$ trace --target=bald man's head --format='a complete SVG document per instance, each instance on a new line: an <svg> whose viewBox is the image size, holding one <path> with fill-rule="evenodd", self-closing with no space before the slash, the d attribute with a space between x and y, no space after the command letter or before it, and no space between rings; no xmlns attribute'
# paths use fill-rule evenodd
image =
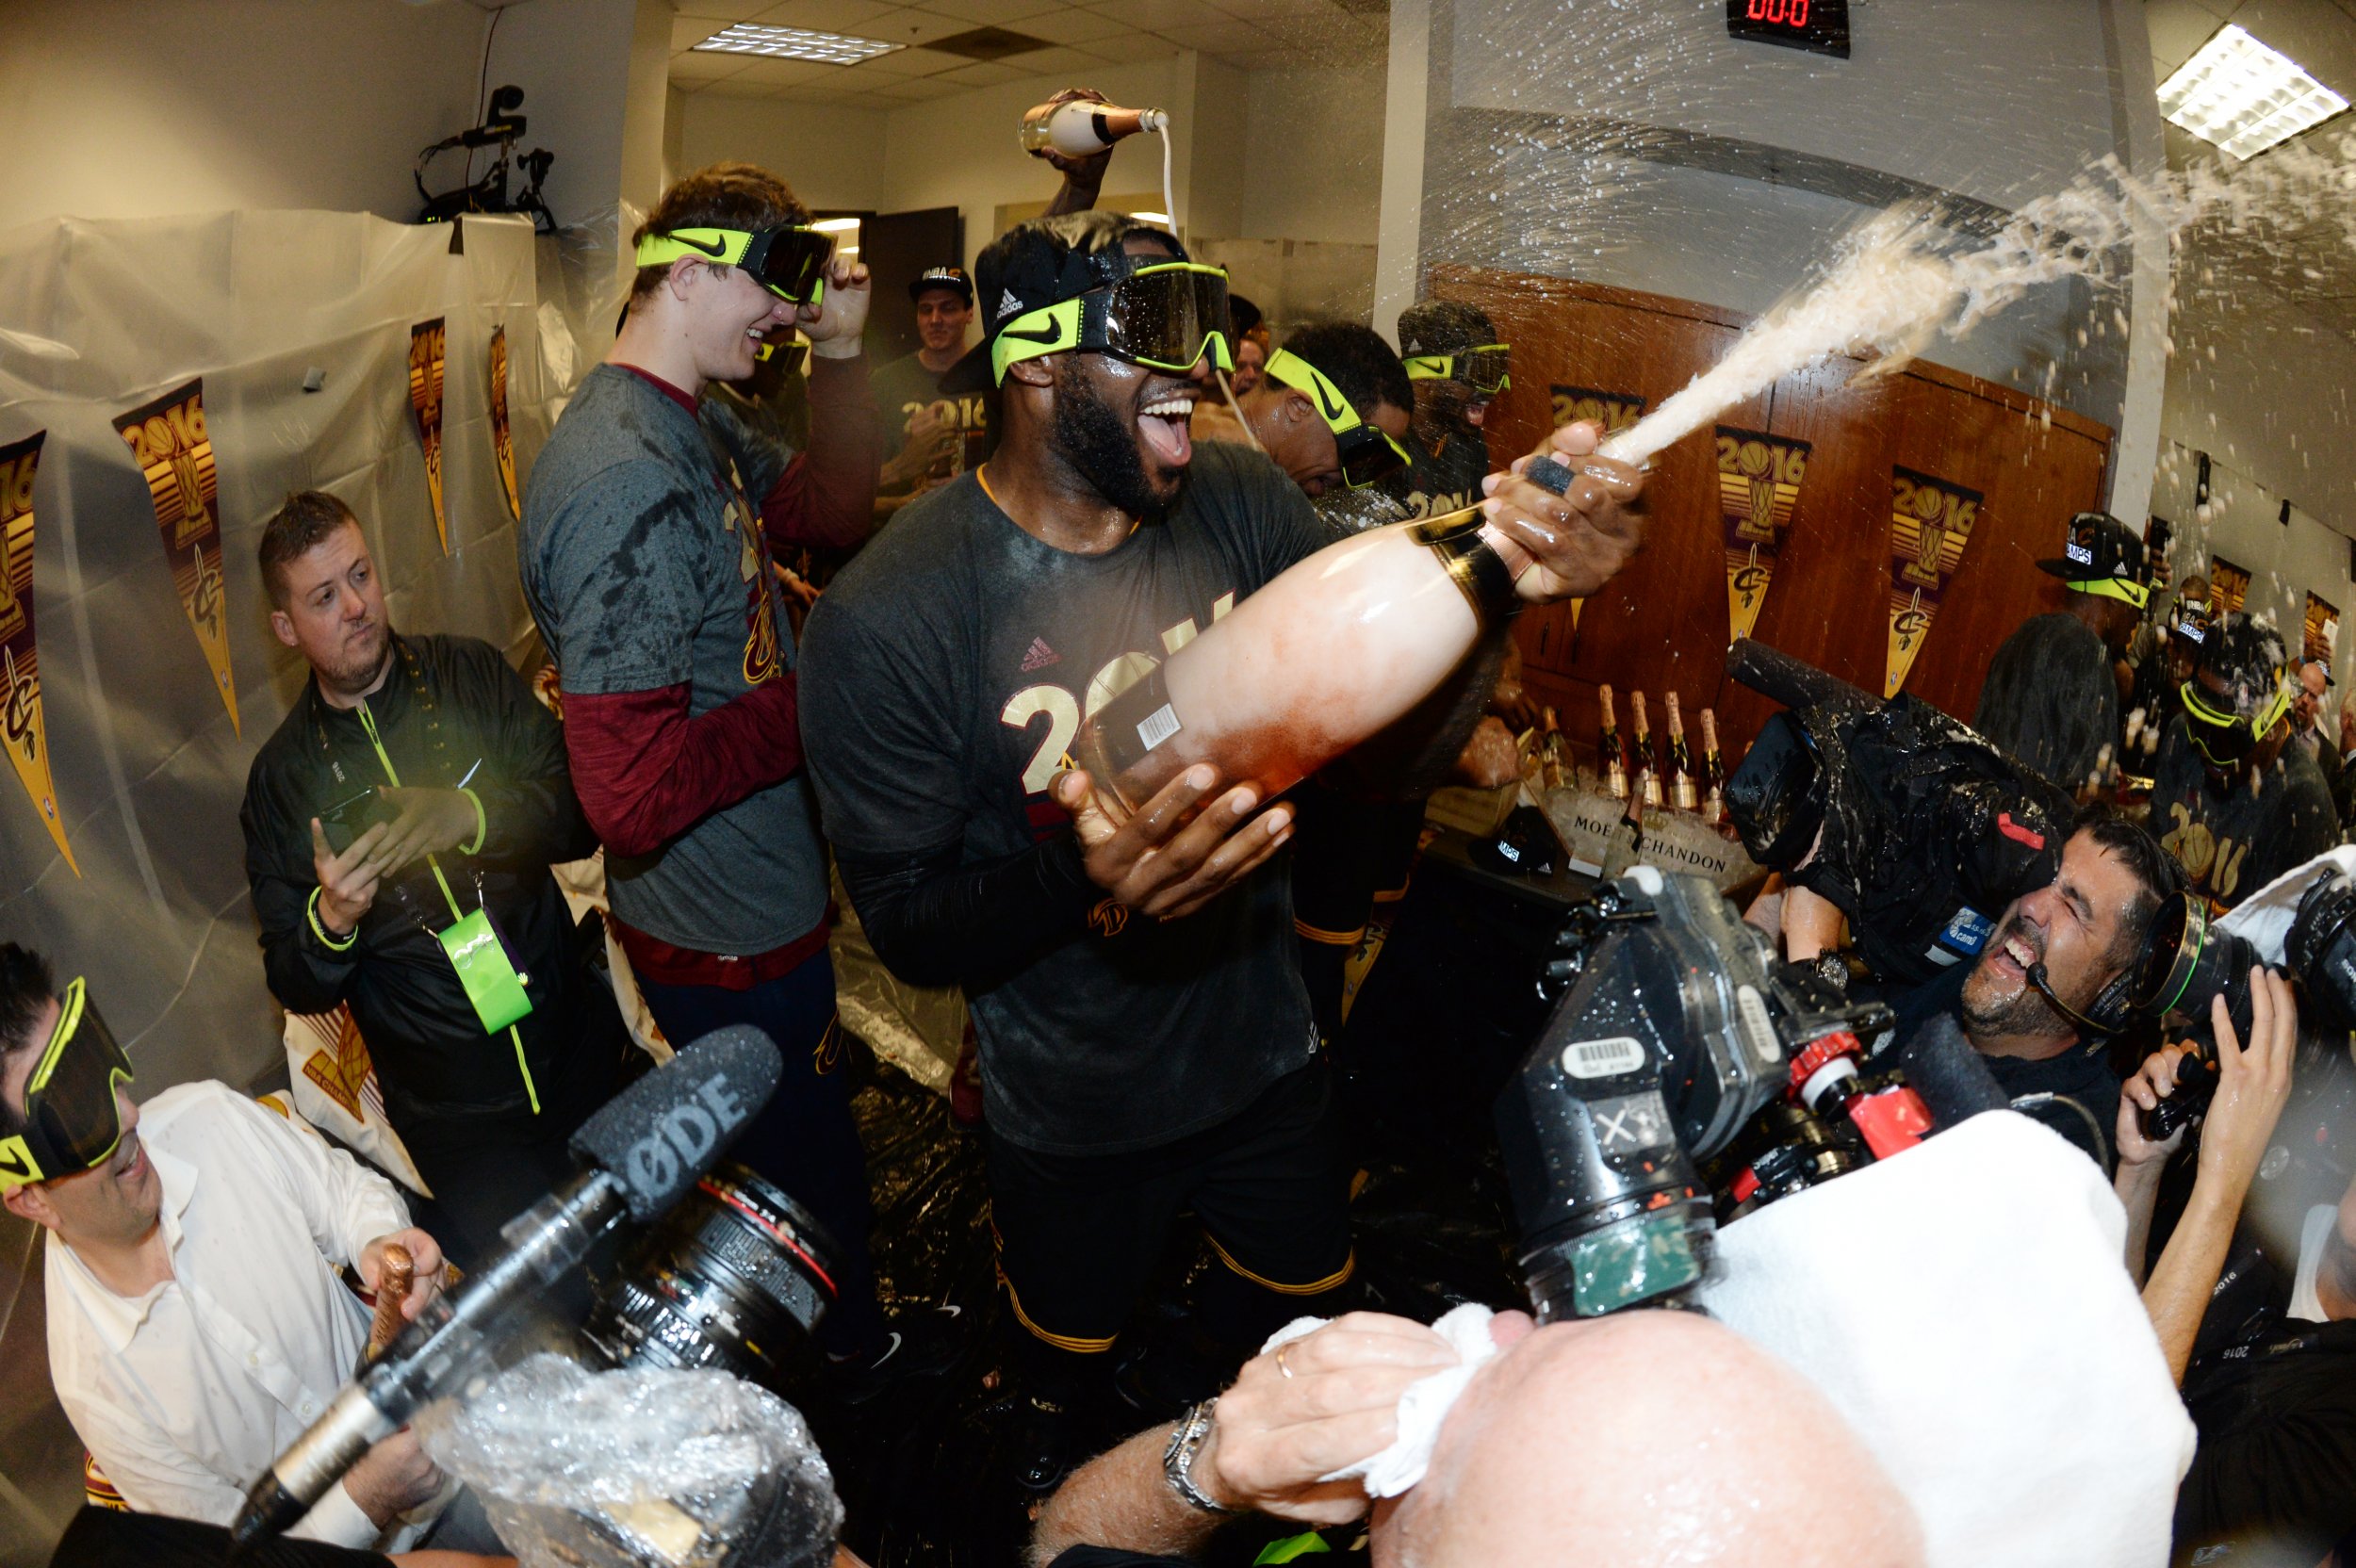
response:
<svg viewBox="0 0 2356 1568"><path fill-rule="evenodd" d="M1482 1368L1447 1419L1425 1480L1395 1503L1377 1504L1372 1547L1376 1568L1488 1568L1513 1561L1574 1561L1585 1568L1647 1568L1665 1563L1709 1568L1918 1568L1924 1559L1920 1527L1908 1504L1826 1399L1787 1365L1712 1319L1676 1311L1634 1311L1598 1320L1550 1325L1523 1336Z"/></svg>

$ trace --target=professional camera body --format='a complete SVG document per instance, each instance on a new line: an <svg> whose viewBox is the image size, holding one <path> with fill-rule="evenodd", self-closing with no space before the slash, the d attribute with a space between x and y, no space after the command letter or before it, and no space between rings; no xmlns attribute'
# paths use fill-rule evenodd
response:
<svg viewBox="0 0 2356 1568"><path fill-rule="evenodd" d="M1540 1321L1593 1316L1638 1305L1683 1306L1710 1268L1720 1209L1729 1216L1909 1147L1929 1131L1929 1113L1898 1073L1869 1074L1860 1040L1882 1033L1890 1016L1880 1004L1857 1004L1799 970L1777 970L1772 946L1703 878L1639 868L1570 915L1540 987L1557 1000L1538 1040L1509 1080L1496 1111L1521 1239L1521 1265ZM1713 1196L1700 1162L1754 1150L1717 1168L1723 1190Z"/></svg>

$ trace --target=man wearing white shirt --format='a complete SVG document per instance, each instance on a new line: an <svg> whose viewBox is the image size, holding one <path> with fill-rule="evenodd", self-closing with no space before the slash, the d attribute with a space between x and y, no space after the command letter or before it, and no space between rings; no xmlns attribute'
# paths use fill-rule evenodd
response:
<svg viewBox="0 0 2356 1568"><path fill-rule="evenodd" d="M404 1313L413 1318L438 1289L442 1255L384 1179L218 1082L185 1084L136 1107L123 1088L132 1074L77 979L59 995L44 960L16 944L0 944L0 1204L49 1231L45 1277L51 1371L60 1403L101 1468L133 1510L228 1524L251 1482L319 1415L360 1364L369 1318L337 1274L346 1264L372 1289L386 1244L405 1246L417 1267ZM453 1490L406 1429L376 1445L291 1533L352 1546L401 1550L418 1538Z"/></svg>

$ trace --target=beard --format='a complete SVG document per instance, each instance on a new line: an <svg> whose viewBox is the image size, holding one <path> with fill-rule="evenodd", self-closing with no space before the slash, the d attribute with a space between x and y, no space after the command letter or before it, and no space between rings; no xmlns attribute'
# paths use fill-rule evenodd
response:
<svg viewBox="0 0 2356 1568"><path fill-rule="evenodd" d="M1973 981L1978 979L1977 971L1966 980L1959 998L1959 1013L1969 1034L2053 1038L2075 1034L2075 1026L2063 1018L2036 986L2024 977L2019 990L2007 998L1975 1001ZM2033 949L2037 963L2044 960L2043 943L2016 921L2008 921L1988 939L1988 952L1998 951L2007 939L2016 937ZM2083 1010L2085 1004L2072 1004Z"/></svg>
<svg viewBox="0 0 2356 1568"><path fill-rule="evenodd" d="M1170 503L1157 494L1148 475L1134 423L1106 400L1080 366L1081 355L1069 355L1058 376L1050 441L1052 448L1112 506L1141 519L1158 515Z"/></svg>
<svg viewBox="0 0 2356 1568"><path fill-rule="evenodd" d="M379 681L392 655L392 633L388 619L378 624L372 637L357 644L340 643L332 658L314 662L320 682L342 696L355 697L367 694Z"/></svg>

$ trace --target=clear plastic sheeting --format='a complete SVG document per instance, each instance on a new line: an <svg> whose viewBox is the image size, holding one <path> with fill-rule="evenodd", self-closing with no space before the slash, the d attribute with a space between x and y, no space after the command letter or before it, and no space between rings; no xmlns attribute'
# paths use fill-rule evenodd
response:
<svg viewBox="0 0 2356 1568"><path fill-rule="evenodd" d="M417 1428L430 1456L475 1490L502 1542L527 1568L815 1568L831 1560L843 1512L829 1471L801 1414L776 1396L724 1373L642 1370L592 1373L558 1355L541 1354L518 1364L463 1406L446 1401L421 1416Z"/></svg>

